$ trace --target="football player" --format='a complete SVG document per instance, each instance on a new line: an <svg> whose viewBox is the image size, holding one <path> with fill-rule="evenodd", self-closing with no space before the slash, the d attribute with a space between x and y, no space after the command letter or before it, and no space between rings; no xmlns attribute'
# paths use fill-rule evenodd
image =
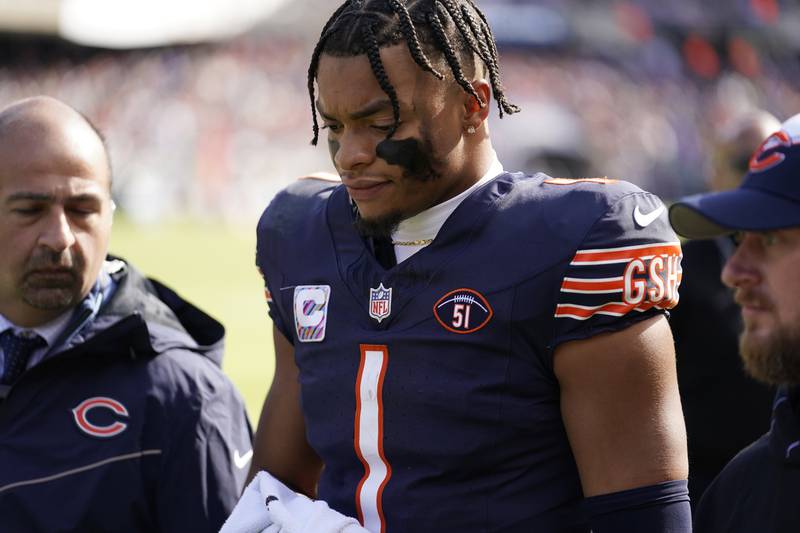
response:
<svg viewBox="0 0 800 533"><path fill-rule="evenodd" d="M672 337L664 314L678 299L681 250L658 198L626 182L607 179L568 180L506 172L494 153L487 123L492 95L501 115L519 112L502 91L496 45L484 15L471 0L348 0L329 18L313 53L308 74L315 144L322 128L341 183L303 179L275 197L258 225L257 263L265 277L274 327L276 372L259 421L253 472L264 469L297 491L325 500L336 512L355 517L372 532L513 531L686 531L690 529L685 431L677 388Z"/></svg>

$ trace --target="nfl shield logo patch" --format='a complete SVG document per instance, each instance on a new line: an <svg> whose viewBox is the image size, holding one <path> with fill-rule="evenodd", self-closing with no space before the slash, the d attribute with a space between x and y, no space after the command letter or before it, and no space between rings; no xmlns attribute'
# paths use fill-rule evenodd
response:
<svg viewBox="0 0 800 533"><path fill-rule="evenodd" d="M376 319L379 323L390 315L391 311L391 306L392 288L385 288L381 282L378 288L370 288L370 292L369 313L372 318Z"/></svg>

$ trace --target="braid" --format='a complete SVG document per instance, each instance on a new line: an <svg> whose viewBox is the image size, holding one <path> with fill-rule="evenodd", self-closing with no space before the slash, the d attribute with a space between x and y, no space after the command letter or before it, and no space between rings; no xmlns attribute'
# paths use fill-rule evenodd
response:
<svg viewBox="0 0 800 533"><path fill-rule="evenodd" d="M480 41L476 41L475 35L473 33L473 28L466 25L463 15L453 0L439 0L439 4L445 8L459 31L474 52L480 57L482 61L486 62L488 57L480 47Z"/></svg>
<svg viewBox="0 0 800 533"><path fill-rule="evenodd" d="M345 1L333 14L322 29L319 39L312 54L307 76L307 86L311 102L311 106L313 126L313 136L311 144L315 146L317 145L319 134L319 126L316 113L315 90L314 84L320 56L325 46L327 33L333 24L338 21L341 14L348 6Z"/></svg>
<svg viewBox="0 0 800 533"><path fill-rule="evenodd" d="M319 126L316 113L315 90L315 78L319 60L325 41L321 39L317 44L313 53L307 76L307 86L310 98L313 126L312 125L313 135L311 144L316 146L318 141L319 133Z"/></svg>
<svg viewBox="0 0 800 533"><path fill-rule="evenodd" d="M437 12L441 10L447 13L446 9L436 0L434 10L429 15L429 21L433 29L436 40L442 50L455 78L457 82L465 91L473 96L479 103L484 104L481 98L466 78L463 72L460 61L447 35L443 26L442 21Z"/></svg>
<svg viewBox="0 0 800 533"><path fill-rule="evenodd" d="M411 54L416 63L425 70L429 72L441 80L445 77L433 67L421 48L418 36L407 8L398 0L388 0L391 7L398 16L401 29L404 35Z"/></svg>
<svg viewBox="0 0 800 533"><path fill-rule="evenodd" d="M516 113L520 111L519 107L509 103L505 95L500 79L499 63L497 57L497 53L494 39L487 24L479 25L475 20L470 11L466 6L462 6L462 12L469 24L472 31L478 38L478 42L484 53L482 56L484 63L488 69L493 92L498 105L499 115L502 118L504 112L511 114ZM485 20L482 14L480 19Z"/></svg>
<svg viewBox="0 0 800 533"><path fill-rule="evenodd" d="M490 49L492 60L490 64L490 71L494 71L495 78L492 82L492 89L498 104L501 119L504 111L508 114L513 114L522 110L517 106L510 103L505 95L500 78L500 72L496 42L493 35L488 21L484 13L476 6L472 0L463 0L470 5L480 18L482 23L481 28L483 39Z"/></svg>
<svg viewBox="0 0 800 533"><path fill-rule="evenodd" d="M395 89L391 84L386 74L384 66L380 56L380 49L375 34L375 30L374 23L370 25L365 25L363 29L363 34L367 47L366 54L368 58L374 74L380 86L389 97L391 102L394 120L394 124L388 133L386 138L390 138L395 132L399 125L399 116L400 114L399 103Z"/></svg>
<svg viewBox="0 0 800 533"><path fill-rule="evenodd" d="M461 30L467 38L471 47L480 57L486 66L491 70L490 64L494 61L491 49L487 46L479 27L469 10L466 6L462 6L460 11L463 22L464 20L469 27L469 31ZM453 0L446 0L450 2Z"/></svg>
<svg viewBox="0 0 800 533"><path fill-rule="evenodd" d="M500 116L502 119L503 110L509 114L513 114L519 112L520 108L508 101L501 83L500 78L499 63L497 60L497 49L490 29L488 25L482 25L482 31L486 40L491 44L493 56L493 60L490 64L491 68L494 72L494 80L492 80L492 88L496 99L500 108Z"/></svg>
<svg viewBox="0 0 800 533"><path fill-rule="evenodd" d="M390 99L395 123L386 138L393 136L399 126L399 102L396 92L389 79L380 56L380 48L405 43L415 63L423 70L443 81L444 75L434 67L429 55L432 51L441 54L459 86L478 101L483 108L486 104L464 74L464 65L472 66L477 57L487 68L493 93L497 102L500 117L518 112L520 108L508 102L501 82L497 48L486 17L472 0L345 0L325 24L312 54L307 74L307 82L313 121L313 145L317 144L320 129L316 113L315 84L320 58L323 53L342 57L366 55L378 83Z"/></svg>
<svg viewBox="0 0 800 533"><path fill-rule="evenodd" d="M481 20L483 27L489 28L489 23L485 15L477 6L472 0L465 0L474 10L478 15ZM489 37L486 42L488 42L492 50L493 57L497 58L499 54L498 54L495 41L489 30ZM486 37L485 31L483 36Z"/></svg>

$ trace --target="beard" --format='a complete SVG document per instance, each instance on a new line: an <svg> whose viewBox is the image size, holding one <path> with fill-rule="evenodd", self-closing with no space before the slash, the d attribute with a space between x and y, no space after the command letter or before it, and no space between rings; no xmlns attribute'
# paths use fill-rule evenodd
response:
<svg viewBox="0 0 800 533"><path fill-rule="evenodd" d="M745 330L740 339L740 353L746 370L753 378L770 385L800 385L800 330L781 325L767 340L756 340Z"/></svg>
<svg viewBox="0 0 800 533"><path fill-rule="evenodd" d="M20 287L22 300L32 307L44 310L58 310L70 308L78 303L82 298L82 274L85 270L85 262L81 254L72 254L68 250L60 253L47 250L36 250L29 260Z"/></svg>
<svg viewBox="0 0 800 533"><path fill-rule="evenodd" d="M368 220L361 217L357 212L354 221L355 228L362 237L378 239L390 239L392 234L397 228L399 224L405 217L400 213L390 213L381 217Z"/></svg>

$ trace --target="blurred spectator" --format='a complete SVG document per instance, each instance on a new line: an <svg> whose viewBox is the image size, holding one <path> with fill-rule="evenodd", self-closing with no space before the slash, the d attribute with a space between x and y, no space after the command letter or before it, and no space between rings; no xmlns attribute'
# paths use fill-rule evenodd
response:
<svg viewBox="0 0 800 533"><path fill-rule="evenodd" d="M738 187L749 168L749 162L755 149L772 133L780 129L780 123L776 117L766 111L755 109L743 113L722 127L713 147L712 160L712 171L708 180L709 190L718 191L730 190Z"/></svg>
<svg viewBox="0 0 800 533"><path fill-rule="evenodd" d="M728 236L710 240L693 240L684 244L683 277L680 293L680 304L672 311L671 324L676 344L678 378L687 431L690 466L689 487L692 501L696 503L712 480L738 451L764 433L768 428L774 390L745 374L738 351L738 338L741 332L741 315L730 290L722 284L720 277L723 265L735 247ZM764 139L780 128L779 120L764 111L755 110L744 113L722 129L714 141L713 168L709 180L710 190L719 191L736 188L746 173L751 155Z"/></svg>
<svg viewBox="0 0 800 533"><path fill-rule="evenodd" d="M501 46L507 91L524 110L520 117L492 121L493 135L503 149L500 158L507 167L536 171L535 164L557 173L601 172L632 181L668 199L702 190L709 160L712 125L731 118L742 108L759 107L787 117L800 109L800 73L795 56L800 43L792 21L800 19L800 8L784 2L764 11L763 2L714 0L702 5L693 1L626 0L497 2L486 2L487 15L509 20L509 24L493 23ZM138 220L155 222L178 214L253 221L269 198L296 176L329 167L327 151L311 148L306 89L307 58L315 36L306 31L317 12L327 12L327 0L299 0L285 4L292 16L277 16L258 30L224 43L127 51L88 49L53 40L0 36L0 106L29 95L45 93L74 103L81 111L95 118L107 134L116 171L115 195L120 208ZM550 108L569 118L566 122L552 121L558 114L541 111ZM695 70L709 61L715 65L702 76ZM563 149L564 131L578 132ZM520 27L536 36L521 40Z"/></svg>

